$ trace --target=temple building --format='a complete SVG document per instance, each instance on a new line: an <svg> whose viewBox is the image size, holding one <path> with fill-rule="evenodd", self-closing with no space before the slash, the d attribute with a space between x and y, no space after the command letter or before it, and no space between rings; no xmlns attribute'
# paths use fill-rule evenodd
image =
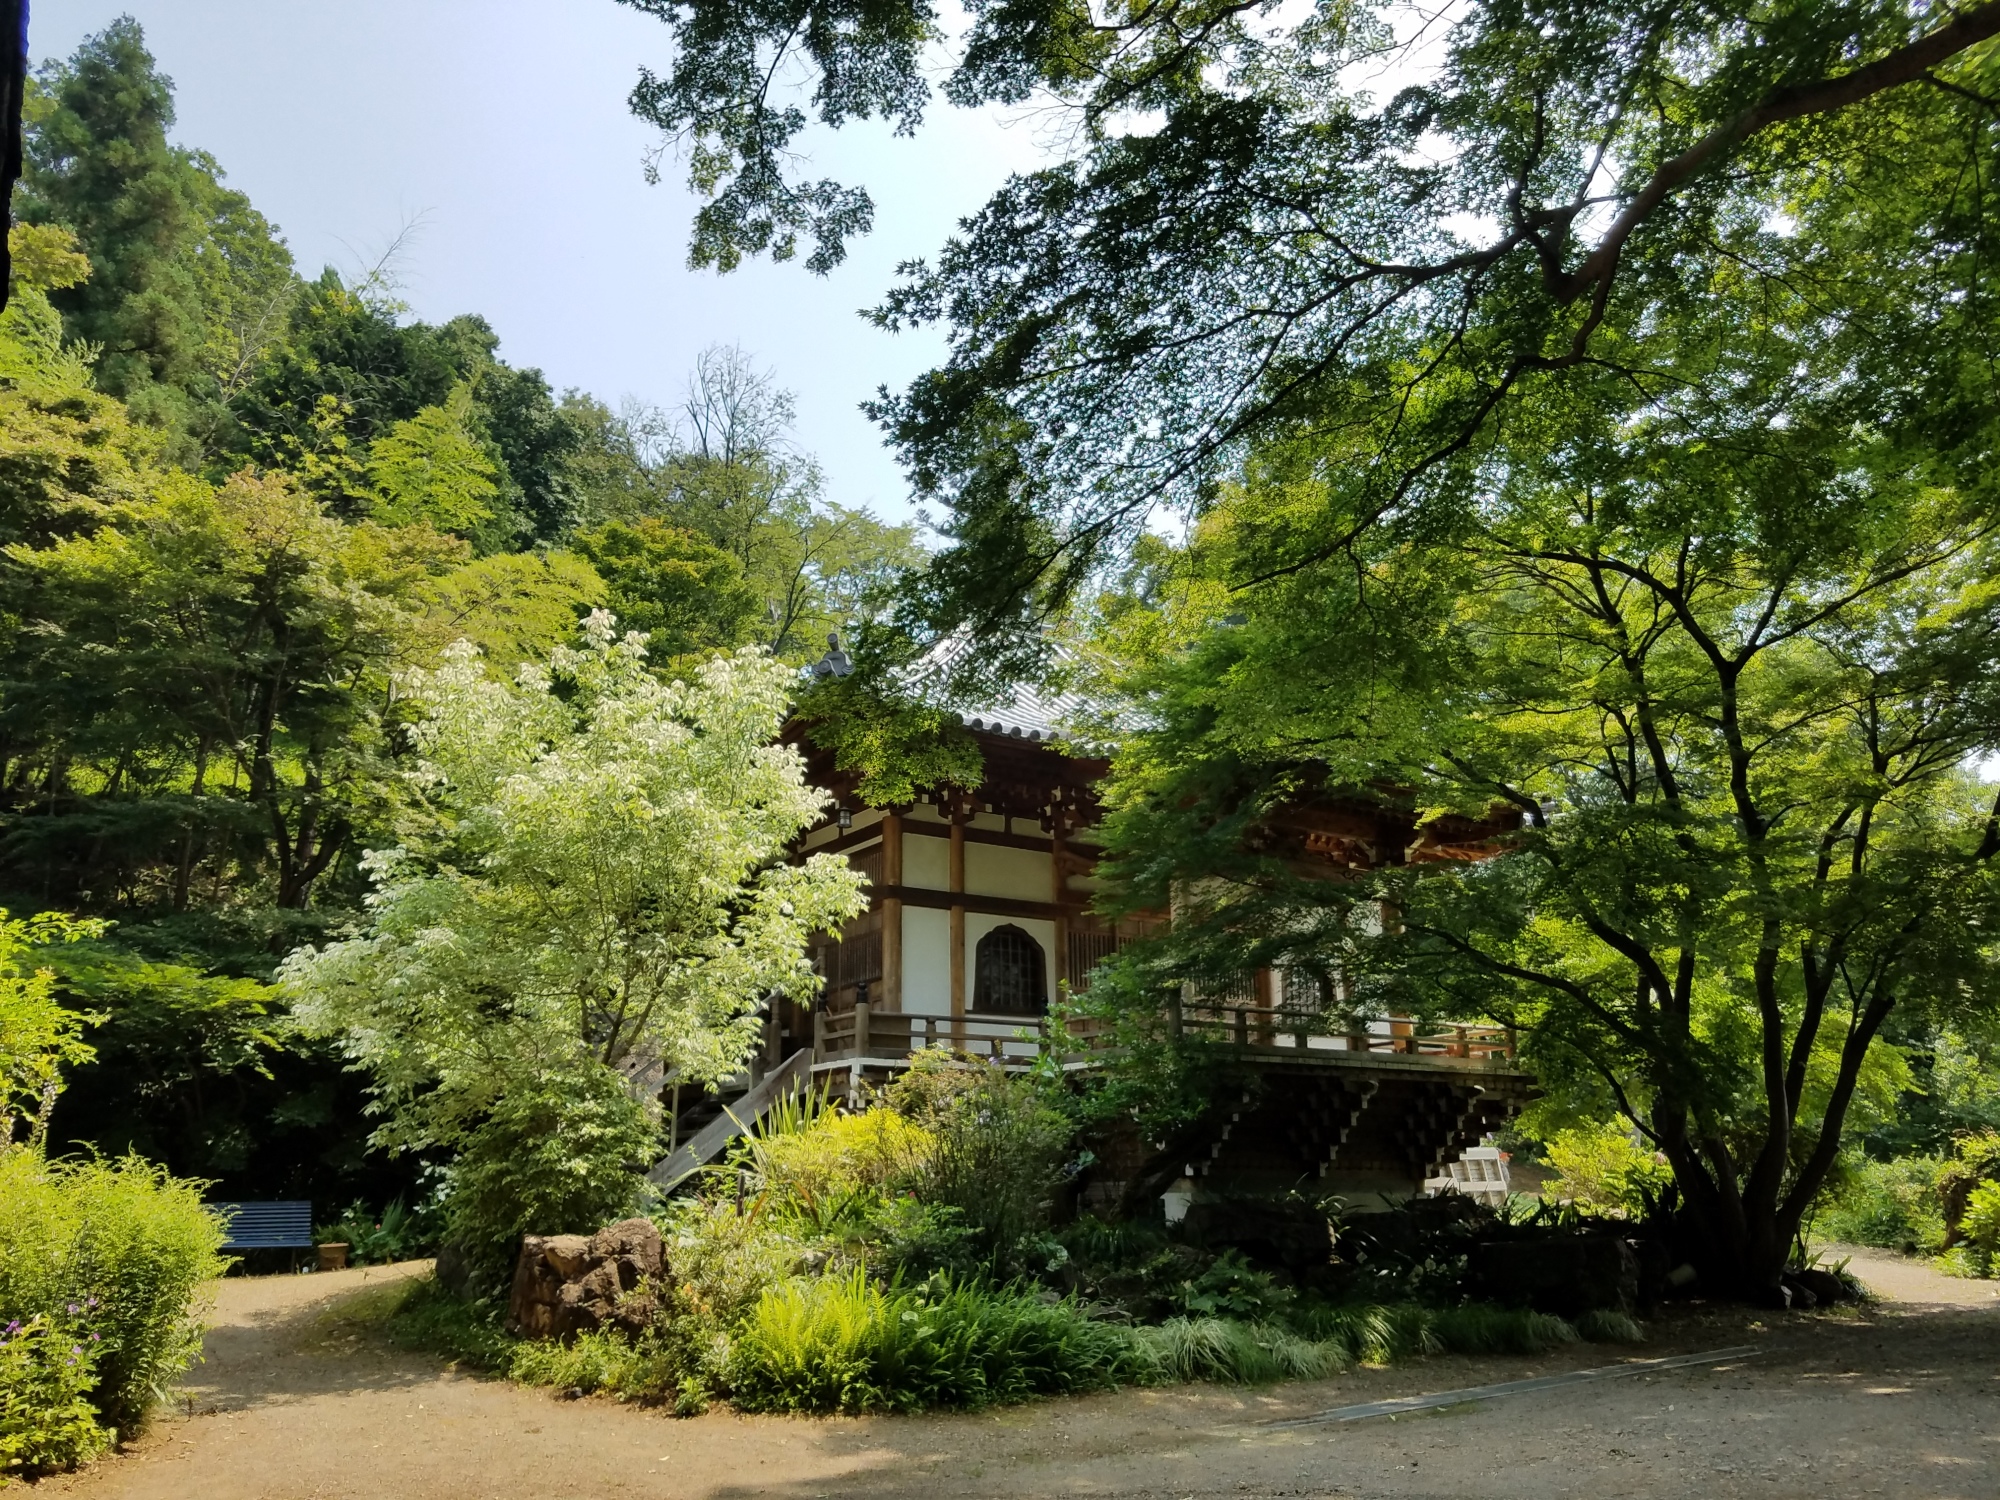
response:
<svg viewBox="0 0 2000 1500"><path fill-rule="evenodd" d="M1114 923L1094 913L1098 782L1109 766L1065 738L1083 705L1022 690L1004 704L962 715L985 761L981 785L890 808L863 805L854 780L806 740L809 774L835 798L835 810L802 840L801 854L844 854L870 882L869 911L812 950L824 986L816 1007L778 1005L768 1022L766 1051L728 1114L695 1109L678 1150L653 1175L668 1184L711 1157L768 1100L809 1080L852 1097L883 1082L919 1051L937 1046L1020 1067L1042 1046L1040 1021L1058 994L1087 990L1094 968L1127 941L1168 920L1165 913ZM1512 1040L1497 1028L1465 1025L1424 1033L1399 1017L1335 1023L1318 988L1266 970L1247 972L1227 996L1183 996L1172 1023L1230 1049L1241 1082L1224 1106L1172 1142L1108 1142L1088 1196L1129 1209L1133 1195L1162 1197L1170 1214L1226 1182L1232 1191L1273 1191L1310 1182L1324 1190L1394 1199L1447 1179L1463 1151L1504 1122L1528 1096L1528 1079L1512 1065ZM1329 880L1356 864L1476 857L1501 828L1464 819L1424 824L1381 801L1331 798L1287 811L1285 823L1302 859L1325 865ZM836 644L821 672L845 667ZM1093 1066L1088 1054L1064 1065Z"/></svg>

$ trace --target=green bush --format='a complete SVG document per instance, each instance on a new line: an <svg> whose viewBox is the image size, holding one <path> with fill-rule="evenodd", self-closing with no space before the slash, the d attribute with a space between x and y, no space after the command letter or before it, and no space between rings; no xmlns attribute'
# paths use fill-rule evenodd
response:
<svg viewBox="0 0 2000 1500"><path fill-rule="evenodd" d="M1942 1157L1905 1157L1887 1162L1856 1156L1845 1161L1837 1183L1814 1221L1814 1235L1825 1240L1897 1249L1910 1253L1935 1253L1941 1248L1946 1232L1939 1193L1942 1177L1953 1165Z"/></svg>
<svg viewBox="0 0 2000 1500"><path fill-rule="evenodd" d="M494 1291L506 1282L522 1234L586 1232L626 1216L637 1203L644 1180L638 1172L657 1158L657 1132L645 1109L613 1070L600 1067L555 1071L501 1097L465 1139L450 1170L444 1202L447 1236L462 1252L474 1287Z"/></svg>
<svg viewBox="0 0 2000 1500"><path fill-rule="evenodd" d="M1544 1195L1570 1202L1586 1210L1637 1217L1673 1182L1672 1169L1660 1155L1632 1142L1629 1131L1610 1124L1595 1124L1559 1131L1543 1142L1543 1154L1561 1176L1549 1184Z"/></svg>
<svg viewBox="0 0 2000 1500"><path fill-rule="evenodd" d="M743 1409L777 1411L915 1411L947 1407L977 1407L1041 1394L1106 1388L1150 1376L1153 1364L1137 1351L1131 1332L1087 1319L1069 1302L1052 1302L1027 1292L955 1285L943 1279L918 1290L884 1289L858 1269L845 1275L794 1280L766 1292L734 1338L728 1369L733 1398Z"/></svg>
<svg viewBox="0 0 2000 1500"><path fill-rule="evenodd" d="M8 1473L34 1475L77 1466L101 1452L113 1435L99 1423L89 1396L96 1383L96 1347L90 1334L80 1334L42 1314L0 1326L0 1486Z"/></svg>
<svg viewBox="0 0 2000 1500"><path fill-rule="evenodd" d="M910 1067L886 1092L889 1106L934 1137L934 1146L919 1160L911 1185L923 1201L957 1209L981 1246L991 1269L1002 1280L1028 1270L1075 1132L1068 1117L1050 1105L1034 1078L1008 1075L1001 1067L934 1049L917 1054Z"/></svg>
<svg viewBox="0 0 2000 1500"><path fill-rule="evenodd" d="M89 1398L103 1422L123 1433L137 1429L147 1411L198 1353L200 1334L194 1303L200 1284L223 1270L221 1227L200 1201L198 1188L139 1158L50 1162L27 1150L0 1151L0 1325L43 1318L53 1327L80 1335L97 1349Z"/></svg>

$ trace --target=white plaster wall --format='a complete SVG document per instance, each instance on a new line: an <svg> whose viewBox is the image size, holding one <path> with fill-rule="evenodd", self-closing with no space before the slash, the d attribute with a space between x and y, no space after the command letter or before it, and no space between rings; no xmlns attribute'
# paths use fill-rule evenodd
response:
<svg viewBox="0 0 2000 1500"><path fill-rule="evenodd" d="M969 1011L974 1008L977 982L976 959L978 941L996 926L1013 925L1028 933L1041 945L1045 956L1046 993L1051 1002L1056 998L1055 929L1053 922L1035 919L992 916L967 912L965 919L965 943L966 1004ZM949 985L947 969L946 974L946 993L948 1001ZM1001 851L1021 854L1027 851Z"/></svg>
<svg viewBox="0 0 2000 1500"><path fill-rule="evenodd" d="M1046 902L1050 901L1053 893L1053 874L1051 857L1049 853L967 841L966 850L966 889L970 894Z"/></svg>
<svg viewBox="0 0 2000 1500"><path fill-rule="evenodd" d="M905 833L903 837L903 883L909 886L939 890L949 890L950 840L927 835Z"/></svg>
<svg viewBox="0 0 2000 1500"><path fill-rule="evenodd" d="M950 1016L949 912L906 906L903 910L903 947L902 1010L908 1014Z"/></svg>

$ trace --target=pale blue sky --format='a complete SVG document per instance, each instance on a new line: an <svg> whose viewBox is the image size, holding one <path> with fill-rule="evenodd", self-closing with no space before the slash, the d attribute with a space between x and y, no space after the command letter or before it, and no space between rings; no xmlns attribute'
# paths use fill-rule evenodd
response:
<svg viewBox="0 0 2000 1500"><path fill-rule="evenodd" d="M280 226L307 275L329 262L349 271L375 256L409 218L425 219L401 264L404 300L428 320L477 311L492 321L510 363L541 367L556 387L579 386L607 400L671 401L696 353L709 343L738 342L799 395L799 444L823 461L834 500L905 514L902 476L856 404L882 383L899 386L943 353L937 335L881 334L855 315L892 283L895 262L933 250L1009 173L1038 163L1033 125L934 106L930 125L913 140L894 140L883 126L853 128L813 142L816 171L868 184L878 203L877 228L829 278L761 262L724 277L685 269L691 199L674 177L648 188L640 164L652 134L627 114L624 101L641 61L661 70L668 59L664 26L609 0L33 0L31 56L64 55L119 14L134 14L177 91L179 142L212 151L237 186Z"/></svg>

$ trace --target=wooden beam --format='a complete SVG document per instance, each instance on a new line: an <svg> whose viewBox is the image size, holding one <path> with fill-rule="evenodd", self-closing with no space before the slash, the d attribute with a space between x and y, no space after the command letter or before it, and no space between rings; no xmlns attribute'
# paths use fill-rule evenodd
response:
<svg viewBox="0 0 2000 1500"><path fill-rule="evenodd" d="M948 911L957 906L972 914L1054 921L1059 915L1072 917L1087 910L1087 903L1079 897L1061 906L1051 902L955 893L921 887L891 886L885 883L874 888L873 895L885 913L891 900L902 906Z"/></svg>
<svg viewBox="0 0 2000 1500"><path fill-rule="evenodd" d="M950 1002L952 1017L963 1017L967 1010L965 932L966 906L961 898L950 906L949 947ZM965 889L965 822L956 818L951 824L949 854L949 886L952 895L963 898Z"/></svg>
<svg viewBox="0 0 2000 1500"><path fill-rule="evenodd" d="M886 894L901 889L903 876L902 817L892 810L883 820L883 885L882 918L883 964L881 1010L892 1014L902 1011L903 903L899 896Z"/></svg>
<svg viewBox="0 0 2000 1500"><path fill-rule="evenodd" d="M1050 843L1051 865L1051 899L1059 914L1054 919L1055 935L1054 973L1057 999L1063 994L1064 987L1072 980L1069 971L1069 912L1065 904L1068 893L1064 864L1065 848L1062 833L1063 810L1058 805L1053 819Z"/></svg>

